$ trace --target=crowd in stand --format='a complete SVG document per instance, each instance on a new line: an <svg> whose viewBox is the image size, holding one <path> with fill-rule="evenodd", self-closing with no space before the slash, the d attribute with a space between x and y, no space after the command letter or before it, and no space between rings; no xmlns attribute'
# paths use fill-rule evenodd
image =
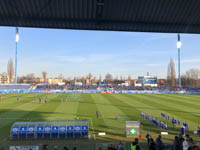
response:
<svg viewBox="0 0 200 150"><path fill-rule="evenodd" d="M97 90L98 88L98 86L96 85L92 85L88 86L90 85L86 86L88 85L82 86L73 85L71 86L67 86L67 90Z"/></svg>
<svg viewBox="0 0 200 150"><path fill-rule="evenodd" d="M117 91L128 90L145 91L179 91L179 88L175 87L160 86L156 87L145 86L139 87L133 85L127 86L114 84L110 85L105 85L107 84L103 85L103 89L107 90L111 89ZM72 85L74 84L68 85L70 84L66 85L50 84L39 84L36 86L36 90L50 89L53 90L65 90L63 89L72 90L98 90L101 85L81 85L83 86L77 85ZM0 86L0 90L24 89L29 89L31 86L31 84L16 84L18 85L12 84L1 84ZM192 92L200 92L200 88L193 88L185 87L181 89L187 91Z"/></svg>
<svg viewBox="0 0 200 150"><path fill-rule="evenodd" d="M37 85L36 90L50 89L53 90L64 90L65 86L64 85L50 84L44 84L42 85Z"/></svg>
<svg viewBox="0 0 200 150"><path fill-rule="evenodd" d="M104 88L105 90L109 90L111 89L115 91L129 90L142 91L161 91L159 92L166 91L178 91L179 89L175 87L168 87L164 86L154 87L143 87L127 86L111 85L105 85ZM97 85L82 85L84 86L76 85L59 85L55 84L53 85L49 84L45 84L43 85L37 85L36 89L40 90L43 89L61 90L67 89L68 90L98 90L99 88L99 86ZM196 88L183 88L182 90L193 92L200 92L200 89Z"/></svg>

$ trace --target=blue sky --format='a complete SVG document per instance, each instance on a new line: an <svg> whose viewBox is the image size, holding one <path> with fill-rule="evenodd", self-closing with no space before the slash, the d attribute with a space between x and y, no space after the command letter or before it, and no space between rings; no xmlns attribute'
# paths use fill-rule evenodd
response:
<svg viewBox="0 0 200 150"><path fill-rule="evenodd" d="M170 58L173 58L177 65L177 50L176 46L177 34L151 33L127 32L93 31L71 30L43 29L21 28L20 29L19 47L18 45L19 52L18 73L20 76L29 73L33 73L37 76L41 76L42 71L48 71L48 77L57 77L60 73L66 77L81 76L86 75L90 72L98 78L100 74L104 76L107 73L112 73L114 77L120 77L121 75L126 77L129 75L135 78L139 75L144 75L148 72L153 75L157 75L159 77L166 77L167 68ZM200 68L200 52L199 48L200 40L200 35L190 34L181 34L182 47L181 50L181 73L191 68ZM15 28L7 27L0 27L0 73L7 71L7 61L11 56L14 60L15 48Z"/></svg>

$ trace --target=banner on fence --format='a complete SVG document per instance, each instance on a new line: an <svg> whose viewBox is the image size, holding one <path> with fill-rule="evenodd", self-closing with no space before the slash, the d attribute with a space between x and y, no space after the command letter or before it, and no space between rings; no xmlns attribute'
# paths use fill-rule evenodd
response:
<svg viewBox="0 0 200 150"><path fill-rule="evenodd" d="M29 149L34 150L39 150L39 146L11 146L10 145L9 150L31 150Z"/></svg>

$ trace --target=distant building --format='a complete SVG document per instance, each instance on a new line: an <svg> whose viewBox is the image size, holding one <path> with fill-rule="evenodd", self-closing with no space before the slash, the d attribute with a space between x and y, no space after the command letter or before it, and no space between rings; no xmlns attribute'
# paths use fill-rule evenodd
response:
<svg viewBox="0 0 200 150"><path fill-rule="evenodd" d="M135 84L135 86L145 86L148 87L146 86L151 87L157 87L158 86L157 81L157 77L156 76L152 76L148 75L149 76L139 76L138 79L138 83Z"/></svg>
<svg viewBox="0 0 200 150"><path fill-rule="evenodd" d="M121 86L129 86L129 83L127 82L123 82L125 83L121 83Z"/></svg>
<svg viewBox="0 0 200 150"><path fill-rule="evenodd" d="M74 84L76 86L83 86L83 83L80 81L75 81Z"/></svg>
<svg viewBox="0 0 200 150"><path fill-rule="evenodd" d="M168 84L166 79L158 79L157 83L158 81L158 86L167 86L167 84Z"/></svg>
<svg viewBox="0 0 200 150"><path fill-rule="evenodd" d="M96 79L96 77L94 77L91 81L91 85L92 85L96 86L98 82Z"/></svg>
<svg viewBox="0 0 200 150"><path fill-rule="evenodd" d="M123 81L119 81L118 86L127 86L127 87L132 85L132 81L130 80L127 80Z"/></svg>
<svg viewBox="0 0 200 150"><path fill-rule="evenodd" d="M34 77L33 82L38 83L43 83L44 81L44 79L42 78L35 78Z"/></svg>
<svg viewBox="0 0 200 150"><path fill-rule="evenodd" d="M47 81L49 84L58 84L63 83L63 79L57 78L48 78Z"/></svg>
<svg viewBox="0 0 200 150"><path fill-rule="evenodd" d="M88 78L86 78L85 83L85 85L90 85L90 79Z"/></svg>
<svg viewBox="0 0 200 150"><path fill-rule="evenodd" d="M8 84L9 82L9 78L8 74L4 73L0 74L0 84Z"/></svg>
<svg viewBox="0 0 200 150"><path fill-rule="evenodd" d="M29 79L25 78L24 80L23 78L21 82L24 83L44 83L44 78L43 80L43 78L33 78ZM46 82L45 83L52 84L63 84L63 82L64 84L63 79L57 78L50 78L46 79Z"/></svg>

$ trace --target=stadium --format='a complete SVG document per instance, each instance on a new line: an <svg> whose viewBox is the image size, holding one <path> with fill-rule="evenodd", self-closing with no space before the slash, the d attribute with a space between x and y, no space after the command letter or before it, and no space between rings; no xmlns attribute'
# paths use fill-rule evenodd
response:
<svg viewBox="0 0 200 150"><path fill-rule="evenodd" d="M18 1L2 0L0 4L0 31L7 41L7 32L15 29L15 62L10 58L7 65L7 73L0 73L0 150L127 150L200 150L200 72L198 68L189 69L184 63L196 62L199 68L197 57L192 60L180 60L186 56L181 55L181 37L188 34L192 35L200 33L199 21L200 1L182 2L177 0L173 2L136 0L112 0L108 1L102 0L63 0L53 1L49 0L39 1L30 0L30 2L23 0ZM125 69L136 56L124 50L125 65L121 67L115 59L121 59L122 53L116 50L117 55L112 51L111 56L107 49L100 55L92 55L85 57L87 50L83 53L77 51L75 59L64 57L68 60L62 60L66 51L69 56L73 50L65 49L61 52L49 39L58 39L58 45L65 47L59 40L63 38L61 33L71 29L75 30L66 41L70 39L78 39L75 43L80 47L69 47L69 49L82 49L86 45L93 42L96 47L104 46L112 49L112 44L118 47L128 45L127 39L138 36L129 33L149 32L147 33L166 33L176 37L175 43L177 43L178 57L175 61L171 58L167 68L167 77L161 76L162 72L157 64L151 64L160 53L152 51L142 53L138 53L142 58L139 63L135 64L139 66L139 71L134 72L137 76L118 76L119 69L115 71L117 64L121 70L126 73ZM107 32L102 37L106 39L110 31L120 31L120 33L111 33L112 37L119 35L119 39L111 43L105 41L98 43L99 37L90 37L92 35L96 35L96 31L101 32ZM57 75L59 70L76 74L67 78L67 75L49 76L46 71L42 71L39 77L38 72L40 68L50 69L58 68L52 71ZM41 37L36 38L43 42L35 44L32 38L29 42L25 37L26 29L29 37L33 36L39 29ZM19 40L20 35L27 44L30 51L20 51L23 47ZM0 38L2 49L10 48L3 38ZM4 59L8 54L2 50L1 66L5 66ZM94 66L94 73L83 73L83 65L85 70ZM46 40L48 44L47 50L43 53L41 49ZM53 30L61 30L56 34L49 34ZM149 62L140 68L141 61ZM59 69L63 65L69 64L70 67ZM55 55L61 53L57 62ZM37 59L33 59L37 50ZM88 44L81 42L88 39ZM20 74L23 70L28 75ZM36 46L39 50L29 48ZM47 59L40 58L43 54ZM149 43L155 41L152 37ZM154 56L149 59L151 52ZM176 66L178 68L177 75L175 70ZM124 35L129 37L123 40ZM41 38L46 35L45 41ZM97 42L91 41L97 38ZM112 75L108 71L112 72L116 77ZM78 63L79 69L75 68ZM157 60L162 62L163 58ZM154 72L150 74L147 70ZM156 46L160 46L157 41ZM96 70L101 64L101 68ZM126 70L131 70L132 66ZM94 30L89 32L86 30ZM30 66L26 66L30 62ZM165 68L161 65L161 69ZM163 55L168 55L168 52Z"/></svg>

